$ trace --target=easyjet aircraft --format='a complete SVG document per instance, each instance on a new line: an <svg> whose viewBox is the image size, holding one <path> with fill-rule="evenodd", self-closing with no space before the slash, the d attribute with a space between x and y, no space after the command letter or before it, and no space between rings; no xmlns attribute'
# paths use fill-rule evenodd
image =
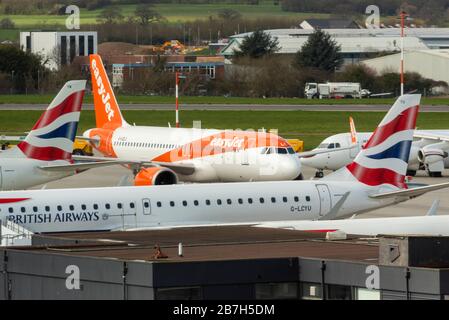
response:
<svg viewBox="0 0 449 320"><path fill-rule="evenodd" d="M404 95L399 98L353 162L321 180L191 184L156 186L37 190L4 192L0 193L0 218L12 221L23 226L33 232L50 232L152 228L166 228L228 224L258 224L265 222L292 220L310 220L343 218L405 201L431 191L449 187L449 183L427 186L421 186L409 189L405 181L409 153L421 95Z"/></svg>
<svg viewBox="0 0 449 320"><path fill-rule="evenodd" d="M95 108L96 128L84 132L83 136L91 142L95 148L108 158L117 158L132 166L136 174L134 185L145 185L175 184L178 180L196 182L212 182L221 181L225 182L302 179L299 158L286 140L272 133L248 131L212 130L189 128L177 128L142 126L131 126L123 118L106 73L100 55L90 55L90 65ZM106 160L98 156L98 160Z"/></svg>
<svg viewBox="0 0 449 320"><path fill-rule="evenodd" d="M77 130L86 83L86 80L68 81L43 113L26 137L17 146L0 152L0 184L1 190L23 189L55 180L74 174L78 171L100 166L114 164L110 162L84 163L73 164L72 152L75 135Z"/></svg>

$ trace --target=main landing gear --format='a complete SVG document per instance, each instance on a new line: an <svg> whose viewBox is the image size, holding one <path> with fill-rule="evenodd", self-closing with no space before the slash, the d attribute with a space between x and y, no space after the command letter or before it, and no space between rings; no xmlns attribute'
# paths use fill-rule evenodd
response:
<svg viewBox="0 0 449 320"><path fill-rule="evenodd" d="M322 178L324 177L324 173L323 170L318 170L317 172L316 170L315 177L316 178Z"/></svg>

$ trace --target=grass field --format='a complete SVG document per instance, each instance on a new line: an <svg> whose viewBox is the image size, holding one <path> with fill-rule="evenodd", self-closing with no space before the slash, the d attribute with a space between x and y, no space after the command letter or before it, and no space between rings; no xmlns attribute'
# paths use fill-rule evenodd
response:
<svg viewBox="0 0 449 320"><path fill-rule="evenodd" d="M193 120L202 120L202 128L231 129L278 129L280 135L287 138L299 138L305 142L305 147L308 151L313 148L326 137L336 133L346 132L349 130L348 119L350 115L354 118L358 131L372 131L384 116L384 112L324 112L302 111L183 111L181 115L181 126L186 127L192 127ZM40 111L0 111L1 134L16 134L28 131L39 117L41 113ZM129 123L139 125L167 126L168 122L174 123L174 116L172 111L128 111L122 112ZM429 113L420 113L418 120L418 129L443 129L448 127L449 119L449 113ZM81 134L85 130L95 126L93 111L82 111L78 133Z"/></svg>
<svg viewBox="0 0 449 320"><path fill-rule="evenodd" d="M391 105L395 100L394 98L382 99L315 99L311 100L300 98L257 98L235 97L211 96L180 96L180 104L234 104L277 105L311 105L324 104L333 105L364 104L368 105L372 104L387 105ZM48 104L53 98L54 94L47 94L43 95L0 95L0 104ZM174 104L174 97L170 96L137 96L117 95L118 102L122 104ZM449 98L422 98L422 104L427 105L449 105ZM92 103L92 96L86 95L84 99L84 103Z"/></svg>
<svg viewBox="0 0 449 320"><path fill-rule="evenodd" d="M184 22L199 19L207 19L211 16L216 16L219 10L226 8L233 9L241 13L242 17L247 18L259 18L264 16L277 17L293 17L298 19L298 21L305 17L309 18L316 17L328 17L328 14L307 14L282 11L280 6L274 5L272 1L261 1L259 5L233 4L203 4L199 5L187 4L155 4L153 8L169 21L167 22ZM42 14L40 15L9 15L16 25L17 28L43 27L56 25L65 26L65 20L67 16L49 15ZM89 11L85 9L81 9L81 24L95 24L102 9ZM126 18L134 15L136 5L121 5L122 15ZM7 17L4 15L0 15L0 19Z"/></svg>

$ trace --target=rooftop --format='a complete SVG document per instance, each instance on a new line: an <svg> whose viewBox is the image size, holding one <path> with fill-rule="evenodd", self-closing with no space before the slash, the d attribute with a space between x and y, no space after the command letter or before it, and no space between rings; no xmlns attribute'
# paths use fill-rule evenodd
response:
<svg viewBox="0 0 449 320"><path fill-rule="evenodd" d="M232 227L186 228L166 230L87 233L57 234L37 236L35 243L42 243L38 246L19 248L22 250L78 256L103 257L130 260L154 261L155 245L160 245L162 252L169 257L160 260L166 262L255 259L272 258L301 257L377 263L379 251L378 242L372 239L362 239L351 235L347 240L331 241L325 241L325 233L315 233L287 230L277 230L240 226ZM183 257L178 257L178 246L179 242L183 243Z"/></svg>

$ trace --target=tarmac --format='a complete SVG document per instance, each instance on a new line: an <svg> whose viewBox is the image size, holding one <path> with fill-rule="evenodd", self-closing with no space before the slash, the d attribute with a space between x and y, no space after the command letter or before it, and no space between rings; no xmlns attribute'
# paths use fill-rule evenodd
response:
<svg viewBox="0 0 449 320"><path fill-rule="evenodd" d="M373 218L411 216L416 216L425 215L435 199L440 200L438 214L449 214L449 189L443 189L437 191L431 192L417 198L395 205L369 212L358 216L358 218ZM125 175L131 175L130 170L118 165L108 167L93 169L63 179L48 183L44 186L37 186L32 189L49 188L67 188L90 187L100 187L117 186ZM411 182L418 183L433 184L449 182L449 169L443 173L443 178L429 178L424 171L419 171L416 177L412 178ZM303 174L306 179L310 179L314 176L315 170L307 167L303 166Z"/></svg>
<svg viewBox="0 0 449 320"><path fill-rule="evenodd" d="M367 111L384 112L388 110L392 106L388 105L331 105L261 105L239 104L180 104L180 110L249 110L268 111L272 110L279 111L292 111L296 110L305 111L334 111L363 112ZM120 109L125 110L174 110L174 104L120 104ZM43 110L47 108L48 104L0 104L0 110ZM449 112L449 105L422 105L419 112ZM83 110L93 110L93 104L83 104Z"/></svg>

